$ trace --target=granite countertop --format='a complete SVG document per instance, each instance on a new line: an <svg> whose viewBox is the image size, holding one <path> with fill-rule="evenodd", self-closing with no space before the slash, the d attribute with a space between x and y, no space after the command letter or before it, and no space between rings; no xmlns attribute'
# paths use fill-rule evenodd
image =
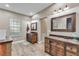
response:
<svg viewBox="0 0 79 59"><path fill-rule="evenodd" d="M6 43L14 41L10 38L5 38L7 39L0 40L0 45L2 43Z"/></svg>
<svg viewBox="0 0 79 59"><path fill-rule="evenodd" d="M75 39L74 40L72 39L65 39L61 37L50 36L46 36L46 38L57 40L65 42L74 44L79 45L79 41Z"/></svg>
<svg viewBox="0 0 79 59"><path fill-rule="evenodd" d="M11 37L9 36L7 36L7 30L3 29L0 29L0 45L1 43L5 43L12 42L13 41Z"/></svg>

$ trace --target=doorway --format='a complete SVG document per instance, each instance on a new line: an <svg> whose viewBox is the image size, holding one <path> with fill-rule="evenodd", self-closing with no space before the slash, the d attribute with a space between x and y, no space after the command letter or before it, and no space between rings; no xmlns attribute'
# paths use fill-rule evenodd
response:
<svg viewBox="0 0 79 59"><path fill-rule="evenodd" d="M44 42L44 39L47 34L47 18L45 17L46 18L42 18L41 21L41 42Z"/></svg>

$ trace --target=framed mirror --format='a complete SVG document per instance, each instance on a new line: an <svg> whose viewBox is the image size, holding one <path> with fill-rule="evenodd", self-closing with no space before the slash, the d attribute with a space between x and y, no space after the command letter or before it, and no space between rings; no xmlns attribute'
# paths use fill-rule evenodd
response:
<svg viewBox="0 0 79 59"><path fill-rule="evenodd" d="M71 32L75 32L76 28L75 29L76 25L76 13L72 13L72 14L65 15L58 17L52 18L51 21L51 31L62 31Z"/></svg>
<svg viewBox="0 0 79 59"><path fill-rule="evenodd" d="M31 30L37 30L37 22L33 22L35 23L31 23Z"/></svg>

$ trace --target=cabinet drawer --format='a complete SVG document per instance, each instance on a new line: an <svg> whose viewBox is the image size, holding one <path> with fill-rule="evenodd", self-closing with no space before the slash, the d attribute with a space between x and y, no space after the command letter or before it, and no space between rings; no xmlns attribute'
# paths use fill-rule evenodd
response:
<svg viewBox="0 0 79 59"><path fill-rule="evenodd" d="M65 50L61 48L57 48L58 53L59 52L63 52Z"/></svg>
<svg viewBox="0 0 79 59"><path fill-rule="evenodd" d="M64 48L64 46L58 45L57 44L57 48L65 49Z"/></svg>
<svg viewBox="0 0 79 59"><path fill-rule="evenodd" d="M66 56L75 56L78 55L73 53L67 52L66 52Z"/></svg>
<svg viewBox="0 0 79 59"><path fill-rule="evenodd" d="M52 49L50 52L50 54L56 56L56 49Z"/></svg>
<svg viewBox="0 0 79 59"><path fill-rule="evenodd" d="M57 55L60 56L64 56L65 55L64 51L65 53L64 49L58 48L57 49Z"/></svg>
<svg viewBox="0 0 79 59"><path fill-rule="evenodd" d="M57 56L64 56L64 53L57 52Z"/></svg>
<svg viewBox="0 0 79 59"><path fill-rule="evenodd" d="M77 46L69 44L66 45L66 50L71 51L75 53L77 53Z"/></svg>
<svg viewBox="0 0 79 59"><path fill-rule="evenodd" d="M64 47L64 42L58 41L57 40L57 45L60 46Z"/></svg>
<svg viewBox="0 0 79 59"><path fill-rule="evenodd" d="M56 46L57 45L56 41L50 41L50 45L52 46Z"/></svg>

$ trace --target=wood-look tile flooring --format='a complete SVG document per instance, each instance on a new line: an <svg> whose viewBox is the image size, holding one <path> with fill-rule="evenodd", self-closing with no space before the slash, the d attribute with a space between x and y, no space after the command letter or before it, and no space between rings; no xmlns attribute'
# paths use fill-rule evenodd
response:
<svg viewBox="0 0 79 59"><path fill-rule="evenodd" d="M24 41L17 43L13 43L12 46L12 56L49 56L49 54L45 53L44 50L44 43L38 43L32 44L26 41Z"/></svg>

